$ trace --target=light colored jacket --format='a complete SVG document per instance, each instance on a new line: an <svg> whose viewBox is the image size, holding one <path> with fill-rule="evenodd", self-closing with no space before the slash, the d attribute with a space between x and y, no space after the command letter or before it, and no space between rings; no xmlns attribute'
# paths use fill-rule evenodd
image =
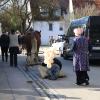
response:
<svg viewBox="0 0 100 100"><path fill-rule="evenodd" d="M16 34L10 34L9 37L10 38L10 42L9 47L14 47L19 46L18 41L18 35Z"/></svg>

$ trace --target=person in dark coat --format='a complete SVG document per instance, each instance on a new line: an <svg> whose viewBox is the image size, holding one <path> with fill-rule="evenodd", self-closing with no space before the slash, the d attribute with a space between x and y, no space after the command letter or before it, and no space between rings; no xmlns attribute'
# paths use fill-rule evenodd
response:
<svg viewBox="0 0 100 100"><path fill-rule="evenodd" d="M2 59L3 63L5 60L7 63L8 59L8 54L9 42L9 37L7 33L3 33L0 38L1 51Z"/></svg>
<svg viewBox="0 0 100 100"><path fill-rule="evenodd" d="M81 85L86 84L84 85L89 85L89 77L87 71L91 70L90 69L89 66L89 59L88 54L89 56L88 52L89 54L88 47L88 42L87 38L82 35L83 31L83 29L81 28L76 28L75 30L74 28L75 37L74 38L73 53L73 62L74 70L76 73L76 83L77 85Z"/></svg>

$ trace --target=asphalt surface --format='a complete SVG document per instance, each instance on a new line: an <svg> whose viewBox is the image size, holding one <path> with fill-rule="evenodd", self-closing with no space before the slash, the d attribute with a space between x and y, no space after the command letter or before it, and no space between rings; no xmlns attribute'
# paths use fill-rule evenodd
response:
<svg viewBox="0 0 100 100"><path fill-rule="evenodd" d="M46 98L45 94L38 90L40 90L40 89L36 83L26 74L22 72L19 68L11 67L9 66L9 62L1 62L1 58L0 61L0 100L45 100Z"/></svg>
<svg viewBox="0 0 100 100"><path fill-rule="evenodd" d="M63 66L62 70L66 76L67 77L62 78L58 78L60 79L54 81L52 80L45 79L41 79L38 69L39 65L34 65L36 66L29 67L29 71L26 72L25 69L26 59L26 55L22 54L18 56L18 68L12 67L9 66L9 61L7 62L2 62L1 59L1 54L0 57L0 100L100 100L100 66L99 64L95 65L97 62L90 65L91 69L88 73L90 77L90 85L88 86L79 86L75 85L75 73L73 72L72 61L73 60L65 60L58 55L57 54L58 59L62 61ZM43 57L43 54L40 54L40 57ZM43 48L39 49L41 50L41 51L45 49Z"/></svg>

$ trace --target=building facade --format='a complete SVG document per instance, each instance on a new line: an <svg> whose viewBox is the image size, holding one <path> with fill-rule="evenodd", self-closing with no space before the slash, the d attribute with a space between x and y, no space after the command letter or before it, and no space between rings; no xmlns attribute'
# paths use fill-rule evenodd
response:
<svg viewBox="0 0 100 100"><path fill-rule="evenodd" d="M60 19L56 20L51 20L52 21L48 20L49 21L44 20L40 21L41 20L35 21L33 22L32 26L34 29L35 30L36 30L40 31L41 29L41 35L42 45L48 45L49 43L49 37L52 36L56 39L58 38L58 35L62 35L65 34L65 31L67 27L65 27L65 20L61 20ZM90 5L95 4L97 8L100 8L99 5L100 7L100 0L72 0L73 2L74 7L83 7L87 4L86 3L92 4ZM56 15L56 19L60 16L63 16L63 14L67 14L67 10L69 6L68 3L69 5L69 0L59 0L60 5L60 9L59 7L60 10L56 10L55 15Z"/></svg>
<svg viewBox="0 0 100 100"><path fill-rule="evenodd" d="M50 22L44 21L35 21L33 24L34 31L35 30L41 31L41 45L49 45L49 41L51 36L54 36L52 37L56 40L58 37L58 35L63 35L64 33L64 21L48 21Z"/></svg>

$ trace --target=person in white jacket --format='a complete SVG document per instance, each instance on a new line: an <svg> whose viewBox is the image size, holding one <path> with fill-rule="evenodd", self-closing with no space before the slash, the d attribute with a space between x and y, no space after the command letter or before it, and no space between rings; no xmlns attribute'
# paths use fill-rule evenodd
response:
<svg viewBox="0 0 100 100"><path fill-rule="evenodd" d="M9 46L10 58L10 66L14 66L17 67L17 54L19 53L19 49L18 36L15 32L16 31L12 29L10 35L9 33L10 42Z"/></svg>

